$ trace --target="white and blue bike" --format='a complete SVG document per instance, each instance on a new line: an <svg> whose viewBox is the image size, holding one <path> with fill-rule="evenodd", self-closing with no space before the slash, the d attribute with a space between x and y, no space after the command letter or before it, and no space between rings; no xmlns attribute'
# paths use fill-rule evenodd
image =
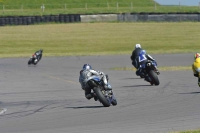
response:
<svg viewBox="0 0 200 133"><path fill-rule="evenodd" d="M99 78L101 77L94 76L90 78L87 82L88 84L92 89L97 98L104 106L104 107L108 107L112 104L114 106L118 105L117 104L117 101L115 97L114 96L112 89L107 90L104 88L102 79Z"/></svg>

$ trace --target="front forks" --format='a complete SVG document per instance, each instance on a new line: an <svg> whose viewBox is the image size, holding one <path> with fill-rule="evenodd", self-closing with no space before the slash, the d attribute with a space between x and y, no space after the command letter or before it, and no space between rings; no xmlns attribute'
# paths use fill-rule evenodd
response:
<svg viewBox="0 0 200 133"><path fill-rule="evenodd" d="M153 69L158 76L160 73L158 70L157 66L154 66L153 64L154 69Z"/></svg>

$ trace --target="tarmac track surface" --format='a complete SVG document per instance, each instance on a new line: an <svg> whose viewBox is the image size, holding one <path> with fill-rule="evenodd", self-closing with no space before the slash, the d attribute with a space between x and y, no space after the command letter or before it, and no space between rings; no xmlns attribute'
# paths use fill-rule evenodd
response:
<svg viewBox="0 0 200 133"><path fill-rule="evenodd" d="M184 130L196 129L200 128L200 90L197 84L197 80L193 75L192 71L161 71L159 78L161 82L159 86L151 86L142 79L138 78L133 71L116 71L109 69L115 67L131 67L130 55L119 55L117 56L95 56L73 57L43 57L37 66L27 66L28 58L10 58L0 59L0 107L8 109L5 113L0 115L0 133L87 133L101 133L105 132L114 133L159 133ZM84 92L82 91L78 82L79 71L84 63L90 63L94 69L103 71L109 75L111 85L118 102L118 106L104 107L99 103L93 100L87 100L84 96ZM159 66L188 66L192 64L193 60L193 54L174 54L170 55L153 55L157 60Z"/></svg>

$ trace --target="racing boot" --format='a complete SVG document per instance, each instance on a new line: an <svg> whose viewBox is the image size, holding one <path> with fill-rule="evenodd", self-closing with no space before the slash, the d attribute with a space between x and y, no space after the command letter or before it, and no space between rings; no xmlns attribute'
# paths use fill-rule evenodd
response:
<svg viewBox="0 0 200 133"><path fill-rule="evenodd" d="M145 78L145 75L142 69L143 68L138 68L136 71L136 75L142 77L140 78Z"/></svg>
<svg viewBox="0 0 200 133"><path fill-rule="evenodd" d="M89 93L91 94L87 94L85 97L89 100L92 98L94 98L95 102L96 101L98 100L97 96L93 93Z"/></svg>
<svg viewBox="0 0 200 133"><path fill-rule="evenodd" d="M144 81L151 82L151 80L149 76L147 76L143 79L146 80Z"/></svg>
<svg viewBox="0 0 200 133"><path fill-rule="evenodd" d="M136 75L139 76L140 76L140 70L138 68L136 71Z"/></svg>
<svg viewBox="0 0 200 133"><path fill-rule="evenodd" d="M88 94L84 96L89 100L94 97L92 93Z"/></svg>
<svg viewBox="0 0 200 133"><path fill-rule="evenodd" d="M145 75L142 71L140 75L141 78L145 78Z"/></svg>

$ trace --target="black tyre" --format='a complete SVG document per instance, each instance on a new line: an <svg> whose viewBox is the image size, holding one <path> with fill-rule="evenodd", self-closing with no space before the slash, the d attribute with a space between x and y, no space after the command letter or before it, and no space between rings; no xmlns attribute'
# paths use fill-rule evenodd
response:
<svg viewBox="0 0 200 133"><path fill-rule="evenodd" d="M159 81L157 74L152 70L151 70L148 75L149 75L149 76L153 82L153 84L158 85L160 84Z"/></svg>
<svg viewBox="0 0 200 133"><path fill-rule="evenodd" d="M31 58L28 62L28 66L29 65L32 63L32 59Z"/></svg>
<svg viewBox="0 0 200 133"><path fill-rule="evenodd" d="M109 107L110 105L110 104L108 100L102 93L100 89L101 88L95 87L94 90L96 94L96 95L101 103L105 106L103 107Z"/></svg>

